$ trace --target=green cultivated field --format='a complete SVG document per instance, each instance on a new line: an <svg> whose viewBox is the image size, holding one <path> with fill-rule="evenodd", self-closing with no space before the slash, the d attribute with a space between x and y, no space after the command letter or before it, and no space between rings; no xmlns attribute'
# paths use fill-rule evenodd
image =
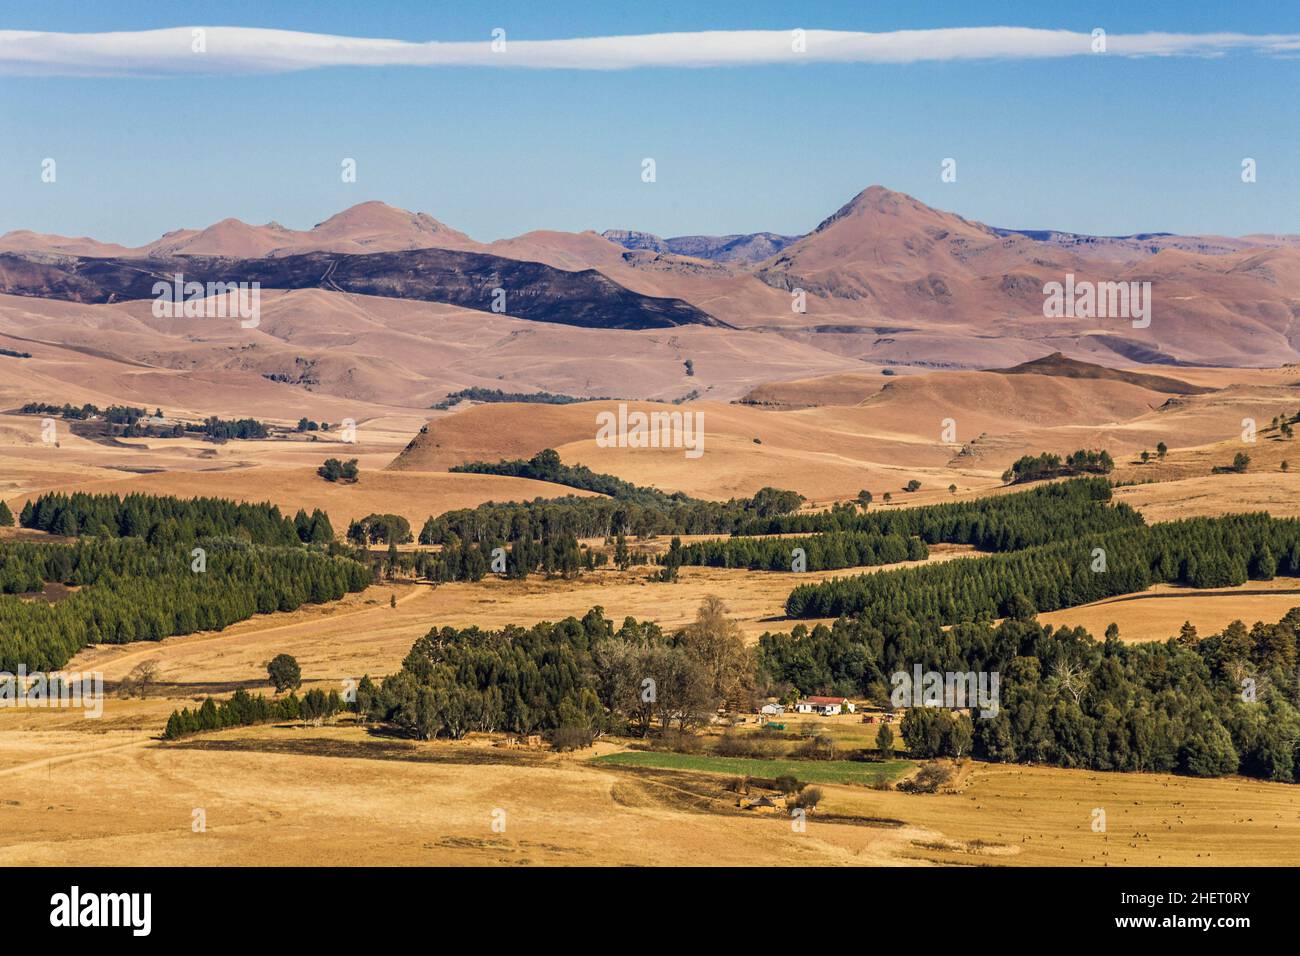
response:
<svg viewBox="0 0 1300 956"><path fill-rule="evenodd" d="M733 776L748 776L769 779L788 774L805 783L844 784L867 785L896 778L913 766L911 761L895 760L875 763L841 760L824 761L745 758L643 751L627 751L595 758L592 763L688 771Z"/></svg>

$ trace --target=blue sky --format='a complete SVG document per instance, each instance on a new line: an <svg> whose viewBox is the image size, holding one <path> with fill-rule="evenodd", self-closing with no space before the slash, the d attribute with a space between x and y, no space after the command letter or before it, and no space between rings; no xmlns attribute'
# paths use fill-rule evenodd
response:
<svg viewBox="0 0 1300 956"><path fill-rule="evenodd" d="M305 228L354 203L373 198L425 212L484 241L535 229L637 228L664 234L806 231L864 187L878 183L989 224L1111 234L1151 231L1223 233L1300 232L1300 60L1242 52L1220 57L1102 57L895 64L827 64L591 71L477 68L341 67L274 75L149 78L0 77L0 231L23 228L140 244L172 228L203 226L226 216ZM0 29L99 32L200 25L258 27L417 41L485 40L495 26L517 40L703 30L813 28L864 31L976 26L1018 26L1120 33L1300 32L1300 15L1285 5L1130 3L916 3L719 2L702 11L689 4L487 2L456 4L411 0L353 2L137 2L46 0L0 9ZM59 163L56 184L40 183L40 162L49 156ZM349 156L358 162L358 182L340 182L340 161ZM1258 161L1258 182L1241 183L1242 157ZM657 183L641 182L641 158L656 159ZM940 182L940 162L957 159L957 182Z"/></svg>

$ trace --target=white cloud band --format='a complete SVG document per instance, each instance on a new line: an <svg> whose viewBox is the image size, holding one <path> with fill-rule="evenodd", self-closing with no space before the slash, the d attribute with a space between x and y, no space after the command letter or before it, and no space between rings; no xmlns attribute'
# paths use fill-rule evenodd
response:
<svg viewBox="0 0 1300 956"><path fill-rule="evenodd" d="M810 62L881 63L958 60L1051 58L1097 54L1092 33L1012 27L955 28L871 33L821 30L719 31L545 40L466 41L426 43L235 27L182 27L150 31L82 34L0 30L0 73L30 75L119 76L158 76L288 72L335 66L464 66L548 69L621 69L659 67L692 68ZM1144 33L1107 35L1104 53L1115 56L1220 56L1237 51L1294 57L1300 50L1300 34L1265 35Z"/></svg>

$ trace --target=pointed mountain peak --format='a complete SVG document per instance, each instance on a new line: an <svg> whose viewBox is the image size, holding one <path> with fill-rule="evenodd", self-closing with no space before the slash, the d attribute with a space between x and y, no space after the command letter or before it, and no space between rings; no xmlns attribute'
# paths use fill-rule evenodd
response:
<svg viewBox="0 0 1300 956"><path fill-rule="evenodd" d="M911 229L939 228L991 237L996 234L989 227L954 214L931 207L911 196L879 185L873 185L863 190L815 228L810 235L815 235L842 221L850 219L871 223L876 228L886 228L892 231L898 228Z"/></svg>
<svg viewBox="0 0 1300 956"><path fill-rule="evenodd" d="M853 216L903 216L909 212L920 213L932 213L937 212L909 195L878 185L873 185L860 192L830 216L821 222L813 231L820 232L838 221Z"/></svg>

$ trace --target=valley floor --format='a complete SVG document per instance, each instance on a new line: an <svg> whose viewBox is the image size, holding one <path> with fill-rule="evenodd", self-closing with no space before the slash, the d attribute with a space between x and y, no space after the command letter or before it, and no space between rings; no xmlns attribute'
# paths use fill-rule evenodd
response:
<svg viewBox="0 0 1300 956"><path fill-rule="evenodd" d="M719 777L696 773L622 768L591 760L591 753L564 755L504 751L479 741L418 743L380 736L350 723L315 728L274 726L229 730L174 744L157 743L147 729L127 725L153 723L150 704L123 706L99 733L83 733L67 715L36 729L0 734L0 851L9 865L775 865L1282 865L1300 858L1300 809L1293 786L1235 778L1200 780L1152 774L1114 774L968 762L960 770L956 792L925 796L826 783L824 802L799 833L783 815L760 816L737 809ZM1106 832L1093 831L1096 810L1105 811Z"/></svg>

